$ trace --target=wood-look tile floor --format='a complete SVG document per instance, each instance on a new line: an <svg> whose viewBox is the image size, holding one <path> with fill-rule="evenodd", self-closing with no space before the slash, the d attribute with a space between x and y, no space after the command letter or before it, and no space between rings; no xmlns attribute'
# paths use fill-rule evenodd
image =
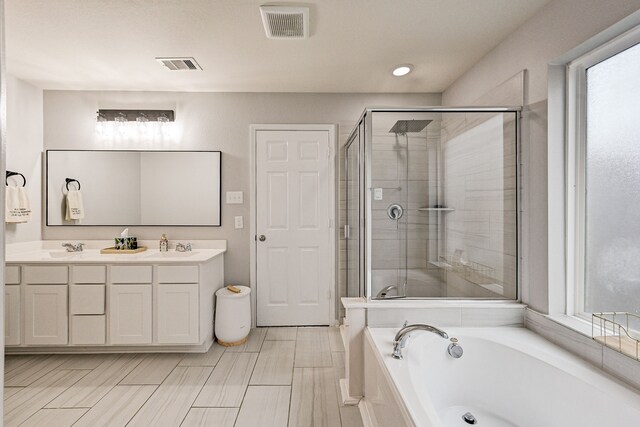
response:
<svg viewBox="0 0 640 427"><path fill-rule="evenodd" d="M248 342L240 347L225 348L214 344L207 354L138 354L5 356L4 426L123 426L300 427L314 426L333 427L362 427L362 421L357 407L340 405L338 379L344 376L344 350L338 328L307 327L303 328L260 328L252 330Z"/></svg>

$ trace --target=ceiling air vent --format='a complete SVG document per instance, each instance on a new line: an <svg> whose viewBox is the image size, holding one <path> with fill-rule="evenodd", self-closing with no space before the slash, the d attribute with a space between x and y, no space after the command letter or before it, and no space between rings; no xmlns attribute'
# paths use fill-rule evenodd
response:
<svg viewBox="0 0 640 427"><path fill-rule="evenodd" d="M309 8L305 7L273 6L261 6L260 9L263 23L267 38L278 39L303 39L309 37Z"/></svg>
<svg viewBox="0 0 640 427"><path fill-rule="evenodd" d="M202 69L193 57L156 57L155 59L164 66L167 70L174 71L193 71L202 70Z"/></svg>

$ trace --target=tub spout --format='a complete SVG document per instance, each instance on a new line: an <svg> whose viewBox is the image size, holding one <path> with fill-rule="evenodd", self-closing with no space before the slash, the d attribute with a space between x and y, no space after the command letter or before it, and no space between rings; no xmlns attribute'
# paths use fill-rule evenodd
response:
<svg viewBox="0 0 640 427"><path fill-rule="evenodd" d="M406 342L413 332L418 331L425 331L434 333L445 339L449 338L447 333L436 327L424 324L416 324L408 325L406 321L402 328L399 330L394 339L392 357L396 359L403 359L402 350L406 345Z"/></svg>

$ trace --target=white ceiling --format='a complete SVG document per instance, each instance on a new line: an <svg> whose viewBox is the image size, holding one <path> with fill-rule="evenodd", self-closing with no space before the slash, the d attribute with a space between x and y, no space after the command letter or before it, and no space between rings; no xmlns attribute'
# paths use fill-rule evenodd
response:
<svg viewBox="0 0 640 427"><path fill-rule="evenodd" d="M6 0L6 34L7 68L10 73L45 89L106 90L160 90L258 92L440 92L550 0L310 0L311 38L304 40L272 40L265 37L259 10L262 0ZM157 56L194 56L204 70L199 72L168 72L153 59ZM409 76L398 78L390 75L391 67L401 63L413 63L416 69Z"/></svg>

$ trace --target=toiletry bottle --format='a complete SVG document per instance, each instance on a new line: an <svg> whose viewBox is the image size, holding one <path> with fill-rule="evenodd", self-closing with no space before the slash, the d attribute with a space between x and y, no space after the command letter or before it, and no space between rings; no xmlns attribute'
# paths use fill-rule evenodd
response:
<svg viewBox="0 0 640 427"><path fill-rule="evenodd" d="M169 243L167 238L165 234L162 234L162 236L159 243L159 248L160 252L167 252L168 250L168 245Z"/></svg>

